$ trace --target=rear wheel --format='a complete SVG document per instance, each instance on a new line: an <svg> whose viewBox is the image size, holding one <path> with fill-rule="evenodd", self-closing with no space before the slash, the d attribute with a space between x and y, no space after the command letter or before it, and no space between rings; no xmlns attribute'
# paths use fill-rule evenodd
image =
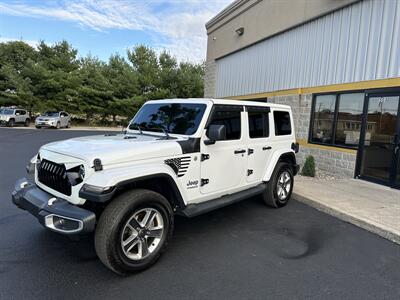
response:
<svg viewBox="0 0 400 300"><path fill-rule="evenodd" d="M173 212L167 200L161 195L155 192L147 190L133 190L119 196L110 203L101 216L95 232L95 245L96 251L101 261L110 269L119 274L125 274L142 270L148 268L158 260L162 252L166 249L168 242L172 235L173 227Z"/></svg>
<svg viewBox="0 0 400 300"><path fill-rule="evenodd" d="M282 207L286 205L289 201L291 197L293 189L294 178L292 168L286 163L281 162L277 164L269 182L268 182L266 191L264 194L264 200L267 205L276 208Z"/></svg>
<svg viewBox="0 0 400 300"><path fill-rule="evenodd" d="M60 127L60 122L57 122L56 128L59 129L60 129L61 125Z"/></svg>
<svg viewBox="0 0 400 300"><path fill-rule="evenodd" d="M29 127L30 121L29 119L26 119L24 123L25 128L26 127Z"/></svg>
<svg viewBox="0 0 400 300"><path fill-rule="evenodd" d="M66 127L66 128L70 128L71 126L71 122L69 120Z"/></svg>

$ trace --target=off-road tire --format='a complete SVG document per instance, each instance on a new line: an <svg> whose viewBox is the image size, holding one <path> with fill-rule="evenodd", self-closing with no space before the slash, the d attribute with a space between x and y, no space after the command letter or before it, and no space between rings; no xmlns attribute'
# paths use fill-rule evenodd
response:
<svg viewBox="0 0 400 300"><path fill-rule="evenodd" d="M15 125L15 120L14 119L10 119L8 122L8 126L10 127L14 127Z"/></svg>
<svg viewBox="0 0 400 300"><path fill-rule="evenodd" d="M266 191L263 195L264 201L267 205L271 207L276 208L284 207L288 203L291 198L292 193L293 189L294 181L293 171L289 164L281 162L278 162L274 170L270 180L267 185ZM291 182L289 190L286 197L282 200L278 195L278 181L281 176L285 171L290 177L290 182Z"/></svg>
<svg viewBox="0 0 400 300"><path fill-rule="evenodd" d="M95 247L97 255L104 264L106 266L117 274L124 275L146 269L153 265L159 258L166 249L173 232L174 222L174 215L169 203L163 196L153 191L142 189L136 189L124 193L116 197L105 209L100 218L95 233ZM150 255L140 260L133 260L128 258L124 253L121 243L121 238L125 224L136 212L145 208L150 208L155 209L162 215L164 227L162 236L158 245Z"/></svg>
<svg viewBox="0 0 400 300"><path fill-rule="evenodd" d="M30 119L26 119L24 123L24 127L29 127L30 123Z"/></svg>
<svg viewBox="0 0 400 300"><path fill-rule="evenodd" d="M71 122L68 122L66 126L66 128L70 128L71 126Z"/></svg>

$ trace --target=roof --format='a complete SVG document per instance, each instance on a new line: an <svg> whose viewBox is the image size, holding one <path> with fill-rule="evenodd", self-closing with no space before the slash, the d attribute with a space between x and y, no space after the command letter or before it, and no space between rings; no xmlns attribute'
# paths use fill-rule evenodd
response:
<svg viewBox="0 0 400 300"><path fill-rule="evenodd" d="M158 103L162 102L177 103L197 103L212 104L232 105L255 106L266 107L277 108L290 109L290 106L265 102L250 101L244 100L223 99L203 98L188 98L184 99L167 99L155 100L151 100L145 103Z"/></svg>

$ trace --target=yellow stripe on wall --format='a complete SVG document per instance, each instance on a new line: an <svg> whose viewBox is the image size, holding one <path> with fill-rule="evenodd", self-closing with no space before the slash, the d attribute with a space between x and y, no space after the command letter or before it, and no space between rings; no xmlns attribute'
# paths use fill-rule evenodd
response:
<svg viewBox="0 0 400 300"><path fill-rule="evenodd" d="M388 79L375 80L356 82L352 83L338 84L323 86L303 88L299 88L291 89L269 92L237 96L223 97L226 99L245 100L270 97L290 95L303 94L321 93L330 92L336 92L358 90L372 89L379 88L400 87L400 78L390 78Z"/></svg>
<svg viewBox="0 0 400 300"><path fill-rule="evenodd" d="M300 144L300 146L308 148L320 149L324 150L341 152L351 154L357 155L357 150L353 149L349 149L338 147L330 146L315 144L311 144L307 142L307 140L306 140L301 139L296 141Z"/></svg>

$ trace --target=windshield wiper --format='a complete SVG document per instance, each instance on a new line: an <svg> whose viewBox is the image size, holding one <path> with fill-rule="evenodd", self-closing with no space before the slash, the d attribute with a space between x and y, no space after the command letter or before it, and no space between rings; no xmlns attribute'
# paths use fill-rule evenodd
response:
<svg viewBox="0 0 400 300"><path fill-rule="evenodd" d="M165 136L166 139L170 139L170 136L167 130L162 127L160 127Z"/></svg>

